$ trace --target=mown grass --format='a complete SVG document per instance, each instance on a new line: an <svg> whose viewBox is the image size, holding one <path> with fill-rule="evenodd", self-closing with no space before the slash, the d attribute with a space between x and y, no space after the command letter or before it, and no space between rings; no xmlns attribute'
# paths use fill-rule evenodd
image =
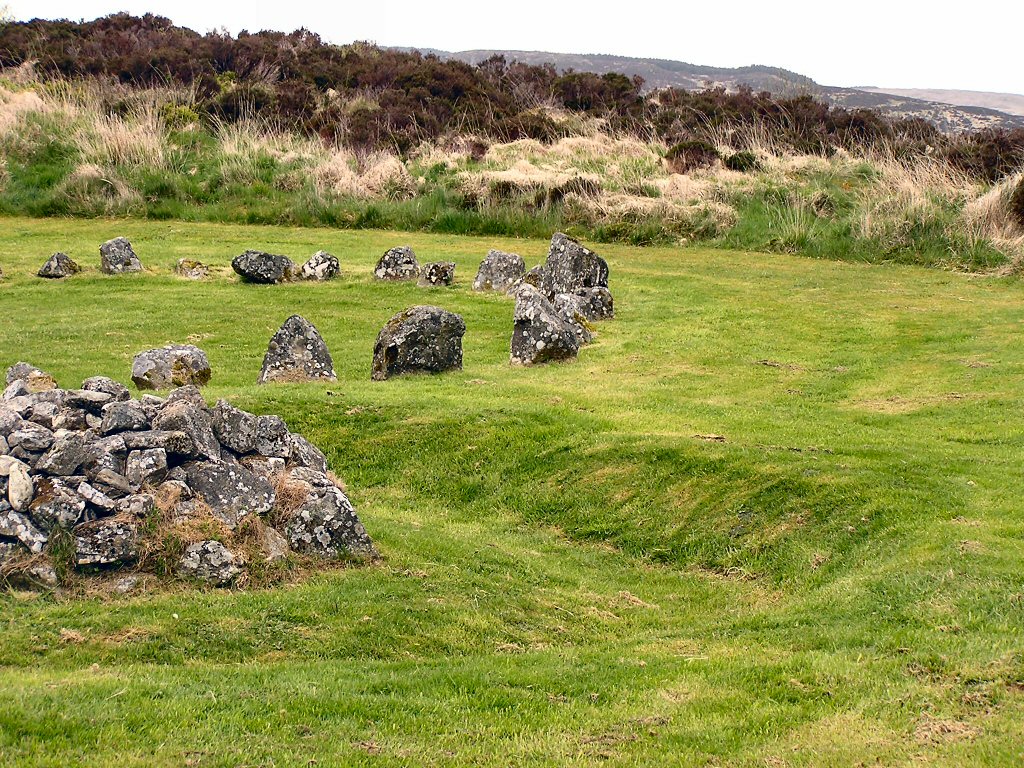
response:
<svg viewBox="0 0 1024 768"><path fill-rule="evenodd" d="M0 365L27 358L70 386L96 373L126 380L134 352L168 342L191 341L206 349L215 370L207 398L226 397L255 411L280 413L325 450L385 557L379 565L296 576L295 583L260 591L197 591L173 584L124 597L86 579L62 594L0 596L0 755L5 765L506 765L673 764L688 765L1017 764L1024 744L1024 521L1019 504L1022 289L1015 279L978 278L908 267L859 265L704 249L606 247L617 313L575 363L520 370L508 366L511 300L468 290L476 265L490 246L517 251L536 264L547 250L544 241L175 223L7 219L0 240ZM394 312L416 303L435 303L463 314L468 327L463 372L374 383L368 377L375 333ZM267 340L281 321L296 311L318 325L334 355L340 381L323 385L254 385ZM265 287L238 284L227 264L249 246L304 258L321 247L338 255L345 275L333 284ZM436 291L372 282L371 267L385 247L412 244L422 259L457 262L457 286ZM131 237L148 273L110 279L97 274L97 244L119 233ZM38 280L33 271L58 248L87 268L66 283ZM198 257L215 267L209 282L189 283L169 274L181 256Z"/></svg>

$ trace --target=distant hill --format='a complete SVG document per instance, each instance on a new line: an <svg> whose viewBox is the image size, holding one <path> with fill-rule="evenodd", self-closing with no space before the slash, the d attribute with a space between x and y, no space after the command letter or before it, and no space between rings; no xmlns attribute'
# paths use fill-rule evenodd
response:
<svg viewBox="0 0 1024 768"><path fill-rule="evenodd" d="M989 127L1024 128L1024 96L966 91L831 87L819 84L809 77L780 68L758 65L735 68L711 67L670 60L638 58L603 54L567 54L548 52L506 50L471 50L456 52L420 48L415 50L436 55L443 59L456 59L475 64L495 55L535 65L550 63L560 71L573 70L602 74L612 72L643 77L647 89L674 87L696 90L719 85L733 91L743 84L757 91L768 91L778 96L811 95L835 105L850 108L871 108L894 117L917 117L929 120L945 131L962 131Z"/></svg>

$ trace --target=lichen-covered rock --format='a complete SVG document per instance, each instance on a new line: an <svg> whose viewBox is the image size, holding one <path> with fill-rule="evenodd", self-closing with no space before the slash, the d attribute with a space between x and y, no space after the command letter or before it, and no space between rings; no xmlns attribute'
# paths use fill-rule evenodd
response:
<svg viewBox="0 0 1024 768"><path fill-rule="evenodd" d="M552 302L552 306L562 319L572 327L576 333L578 344L582 346L591 343L593 337L585 311L585 300L575 294L556 294Z"/></svg>
<svg viewBox="0 0 1024 768"><path fill-rule="evenodd" d="M29 421L22 421L17 428L7 436L7 441L11 449L20 449L27 452L35 452L42 453L50 448L55 439L53 431L39 424Z"/></svg>
<svg viewBox="0 0 1024 768"><path fill-rule="evenodd" d="M239 558L217 540L206 540L188 544L178 564L178 575L184 578L199 580L215 586L226 586L233 582L243 571L239 564Z"/></svg>
<svg viewBox="0 0 1024 768"><path fill-rule="evenodd" d="M291 470L290 481L305 486L308 490L306 497L286 522L284 528L285 537L295 551L330 558L348 555L373 557L377 554L372 542L347 496L324 476L309 470L302 472Z"/></svg>
<svg viewBox="0 0 1024 768"><path fill-rule="evenodd" d="M504 292L523 279L526 270L523 258L517 254L491 249L480 265L472 287L474 291L499 291Z"/></svg>
<svg viewBox="0 0 1024 768"><path fill-rule="evenodd" d="M125 475L132 490L137 490L145 486L155 486L162 482L166 476L168 469L167 452L162 448L150 448L133 451L127 455Z"/></svg>
<svg viewBox="0 0 1024 768"><path fill-rule="evenodd" d="M256 417L256 431L255 452L260 455L266 457L288 458L291 450L290 434L284 421L279 416L271 415L264 415Z"/></svg>
<svg viewBox="0 0 1024 768"><path fill-rule="evenodd" d="M260 544L265 556L266 562L271 563L279 562L287 557L290 551L287 539L273 527L263 524L260 528Z"/></svg>
<svg viewBox="0 0 1024 768"><path fill-rule="evenodd" d="M140 431L152 429L152 421L148 410L138 400L127 400L110 403L103 407L100 432L105 435L129 431Z"/></svg>
<svg viewBox="0 0 1024 768"><path fill-rule="evenodd" d="M127 451L157 448L163 449L169 455L180 457L195 457L199 455L193 442L187 434L181 431L145 430L146 431L120 433L119 435Z"/></svg>
<svg viewBox="0 0 1024 768"><path fill-rule="evenodd" d="M193 462L185 465L189 485L200 499L208 505L215 516L230 528L234 528L249 515L263 516L273 507L275 496L273 489L267 480L255 475L240 464L218 462Z"/></svg>
<svg viewBox="0 0 1024 768"><path fill-rule="evenodd" d="M389 249L381 256L374 270L374 277L379 280L409 280L416 279L419 273L419 266L413 249L408 246L400 246Z"/></svg>
<svg viewBox="0 0 1024 768"><path fill-rule="evenodd" d="M131 393L127 386L107 377L101 376L94 376L83 381L81 389L85 391L106 393L110 395L114 401L127 401L131 399Z"/></svg>
<svg viewBox="0 0 1024 768"><path fill-rule="evenodd" d="M201 458L216 459L220 457L220 445L214 434L211 417L204 404L198 407L193 401L181 399L177 400L169 399L154 418L152 423L154 430L173 431L182 432L188 436L194 447L194 455Z"/></svg>
<svg viewBox="0 0 1024 768"><path fill-rule="evenodd" d="M85 500L89 507L105 515L114 514L117 510L117 501L104 493L99 489L83 480L76 489L78 496Z"/></svg>
<svg viewBox="0 0 1024 768"><path fill-rule="evenodd" d="M510 359L513 364L529 365L572 358L578 354L579 342L575 329L565 322L545 296L537 288L525 283L516 291L516 301Z"/></svg>
<svg viewBox="0 0 1024 768"><path fill-rule="evenodd" d="M454 283L455 262L442 261L444 262L431 262L424 265L421 269L418 284L421 287L439 287L450 286Z"/></svg>
<svg viewBox="0 0 1024 768"><path fill-rule="evenodd" d="M35 485L27 465L11 456L0 456L0 477L5 477L7 498L14 511L23 512L27 511L35 493Z"/></svg>
<svg viewBox="0 0 1024 768"><path fill-rule="evenodd" d="M330 352L316 327L306 319L298 315L290 316L270 340L258 381L261 385L270 382L290 382L320 380L335 381L336 377Z"/></svg>
<svg viewBox="0 0 1024 768"><path fill-rule="evenodd" d="M177 260L174 270L174 273L179 276L191 280L203 280L209 276L209 267L198 260L187 258L181 258Z"/></svg>
<svg viewBox="0 0 1024 768"><path fill-rule="evenodd" d="M4 505L0 502L0 536L10 537L18 540L32 553L40 553L48 540L47 535L38 529L24 514L9 508L4 509Z"/></svg>
<svg viewBox="0 0 1024 768"><path fill-rule="evenodd" d="M299 276L299 271L296 265L288 257L255 250L248 250L233 259L232 268L241 278L243 282L263 284L277 284L294 280Z"/></svg>
<svg viewBox="0 0 1024 768"><path fill-rule="evenodd" d="M320 250L311 256L301 267L301 275L304 280L325 281L333 279L340 273L340 265L338 259L330 253Z"/></svg>
<svg viewBox="0 0 1024 768"><path fill-rule="evenodd" d="M102 273L109 274L117 274L133 272L141 272L143 268L129 241L123 237L117 237L100 246L101 263L100 268Z"/></svg>
<svg viewBox="0 0 1024 768"><path fill-rule="evenodd" d="M35 466L36 470L50 475L63 476L74 475L80 467L91 459L92 453L83 436L80 432L66 432L55 438L54 443L39 460Z"/></svg>
<svg viewBox="0 0 1024 768"><path fill-rule="evenodd" d="M105 518L83 523L74 528L73 535L75 546L75 561L78 566L122 565L131 563L138 559L140 552L138 523L115 516L115 518Z"/></svg>
<svg viewBox="0 0 1024 768"><path fill-rule="evenodd" d="M415 306L393 316L381 330L375 343L371 379L379 381L401 374L422 372L435 373L462 368L463 355L462 341L466 328L465 323L459 315L435 306Z"/></svg>
<svg viewBox="0 0 1024 768"><path fill-rule="evenodd" d="M614 304L612 295L607 287L597 286L577 289L574 294L583 300L580 309L589 321L594 321L614 318Z"/></svg>
<svg viewBox="0 0 1024 768"><path fill-rule="evenodd" d="M211 412L214 433L220 443L236 453L241 454L252 453L256 447L257 416L230 405L227 401L220 399Z"/></svg>
<svg viewBox="0 0 1024 768"><path fill-rule="evenodd" d="M52 255L42 266L36 274L41 278L59 279L71 276L80 272L80 266L68 256L60 251Z"/></svg>
<svg viewBox="0 0 1024 768"><path fill-rule="evenodd" d="M38 477L36 484L36 492L27 514L36 526L47 533L58 527L69 528L79 522L85 510L85 501L76 493L77 481L72 486L59 478Z"/></svg>
<svg viewBox="0 0 1024 768"><path fill-rule="evenodd" d="M580 288L595 287L607 287L609 272L607 263L598 255L575 240L562 233L556 233L552 238L548 256L542 272L541 290L549 299L560 293L573 293Z"/></svg>
<svg viewBox="0 0 1024 768"><path fill-rule="evenodd" d="M133 360L132 371L132 381L140 389L164 389L189 385L201 386L208 383L212 374L209 362L205 353L195 345L170 345L161 348L153 349L138 353Z"/></svg>
<svg viewBox="0 0 1024 768"><path fill-rule="evenodd" d="M18 381L24 382L27 395L57 389L57 383L53 376L26 362L18 362L8 368L6 372L6 384L11 385Z"/></svg>
<svg viewBox="0 0 1024 768"><path fill-rule="evenodd" d="M290 444L290 463L296 466L306 467L324 473L328 472L328 465L325 455L315 446L306 439L300 435L292 433L288 437Z"/></svg>

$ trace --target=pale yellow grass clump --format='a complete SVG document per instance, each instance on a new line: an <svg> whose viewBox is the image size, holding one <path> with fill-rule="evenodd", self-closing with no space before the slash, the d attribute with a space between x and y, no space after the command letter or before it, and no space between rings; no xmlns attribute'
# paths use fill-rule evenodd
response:
<svg viewBox="0 0 1024 768"><path fill-rule="evenodd" d="M1024 184L1024 170L1007 178L967 204L964 208L962 219L963 225L971 238L978 240L987 240L1012 259L1010 271L1019 271L1024 263L1024 226L1013 217L1010 210L1010 198L1020 184Z"/></svg>
<svg viewBox="0 0 1024 768"><path fill-rule="evenodd" d="M105 166L144 167L162 169L168 167L167 134L152 104L135 109L127 118L85 112L80 116L81 123L72 138L80 151L85 162Z"/></svg>

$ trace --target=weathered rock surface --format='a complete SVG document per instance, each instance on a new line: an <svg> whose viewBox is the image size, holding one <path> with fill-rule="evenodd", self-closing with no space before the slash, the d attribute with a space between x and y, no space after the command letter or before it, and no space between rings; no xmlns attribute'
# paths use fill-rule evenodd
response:
<svg viewBox="0 0 1024 768"><path fill-rule="evenodd" d="M580 346L591 343L593 337L588 319L585 313L585 302L583 298L574 294L556 294L552 302L552 306L561 318L573 328L576 334L577 341Z"/></svg>
<svg viewBox="0 0 1024 768"><path fill-rule="evenodd" d="M158 485L166 477L168 469L167 452L162 448L148 448L133 451L128 454L126 461L125 476L128 482L129 488L138 489L145 485Z"/></svg>
<svg viewBox="0 0 1024 768"><path fill-rule="evenodd" d="M194 455L201 458L216 459L220 457L220 445L214 434L211 417L203 402L200 406L189 400L175 401L168 400L154 418L152 423L155 430L182 432L188 436L194 448Z"/></svg>
<svg viewBox="0 0 1024 768"><path fill-rule="evenodd" d="M16 539L32 553L38 553L42 551L48 539L47 535L38 529L24 514L9 508L4 510L0 504L0 535Z"/></svg>
<svg viewBox="0 0 1024 768"><path fill-rule="evenodd" d="M462 341L466 328L465 323L459 315L435 306L415 306L393 316L379 333L374 349L372 372L372 380L384 380L396 375L421 372L435 373L462 368Z"/></svg>
<svg viewBox="0 0 1024 768"><path fill-rule="evenodd" d="M255 475L239 464L219 462L196 462L186 465L187 483L201 500L207 504L214 515L229 528L233 529L249 515L263 516L274 506L275 496L273 489L268 481Z"/></svg>
<svg viewBox="0 0 1024 768"><path fill-rule="evenodd" d="M37 273L38 276L44 278L59 279L71 276L80 272L80 266L67 255L61 252L56 252L44 263Z"/></svg>
<svg viewBox="0 0 1024 768"><path fill-rule="evenodd" d="M424 265L421 269L418 284L421 287L441 287L450 286L454 283L455 262L431 262Z"/></svg>
<svg viewBox="0 0 1024 768"><path fill-rule="evenodd" d="M581 312L591 321L610 319L614 317L614 304L611 292L605 287L598 286L578 289L574 293L584 301L580 306Z"/></svg>
<svg viewBox="0 0 1024 768"><path fill-rule="evenodd" d="M27 394L42 392L55 389L57 384L53 376L26 362L18 362L8 368L6 372L6 384L10 386L19 381L23 382Z"/></svg>
<svg viewBox="0 0 1024 768"><path fill-rule="evenodd" d="M491 249L480 265L472 287L474 291L496 291L505 292L524 278L526 270L523 258L517 254Z"/></svg>
<svg viewBox="0 0 1024 768"><path fill-rule="evenodd" d="M132 521L116 518L106 518L83 523L74 528L75 558L76 565L81 566L122 565L134 562L140 554L138 524Z"/></svg>
<svg viewBox="0 0 1024 768"><path fill-rule="evenodd" d="M181 258L177 260L174 270L174 274L192 280L201 280L209 277L209 267L198 260L187 258Z"/></svg>
<svg viewBox="0 0 1024 768"><path fill-rule="evenodd" d="M143 268L129 241L123 237L117 237L100 246L100 254L101 258L100 271L106 274L117 274L142 271Z"/></svg>
<svg viewBox="0 0 1024 768"><path fill-rule="evenodd" d="M212 424L215 435L221 444L238 454L246 454L254 452L256 448L257 417L252 414L231 405L224 400L218 400L211 413L212 417Z"/></svg>
<svg viewBox="0 0 1024 768"><path fill-rule="evenodd" d="M531 285L525 283L517 289L510 359L513 364L529 365L572 358L578 354L579 344L576 330L563 319L544 295Z"/></svg>
<svg viewBox="0 0 1024 768"><path fill-rule="evenodd" d="M79 482L71 479L66 480L58 478L40 477L37 483L36 493L28 511L29 517L37 527L50 534L56 527L70 528L80 521L85 510L85 500L80 497L75 490Z"/></svg>
<svg viewBox="0 0 1024 768"><path fill-rule="evenodd" d="M413 249L408 246L400 246L387 250L379 260L374 270L375 278L381 280L407 280L416 279L419 273L419 266Z"/></svg>
<svg viewBox="0 0 1024 768"><path fill-rule="evenodd" d="M310 470L300 473L293 470L288 479L308 489L307 495L285 524L285 537L294 551L332 558L345 555L366 556L376 556L376 551L346 494L331 483L327 477Z"/></svg>
<svg viewBox="0 0 1024 768"><path fill-rule="evenodd" d="M194 345L171 345L141 352L134 357L132 368L132 380L139 389L164 389L189 385L202 386L209 382L212 373L208 359L203 351Z"/></svg>
<svg viewBox="0 0 1024 768"><path fill-rule="evenodd" d="M336 377L330 352L316 327L306 319L298 315L290 316L270 340L259 378L257 383L321 380L335 381Z"/></svg>
<svg viewBox="0 0 1024 768"><path fill-rule="evenodd" d="M128 401L131 397L131 393L127 386L107 377L99 376L87 378L83 383L81 389L84 391L99 392L109 394L116 401Z"/></svg>
<svg viewBox="0 0 1024 768"><path fill-rule="evenodd" d="M291 281L298 277L299 271L295 264L288 257L255 250L248 250L233 259L232 268L241 278L245 282L264 284L275 284Z"/></svg>
<svg viewBox="0 0 1024 768"><path fill-rule="evenodd" d="M312 255L301 267L301 275L304 280L324 281L333 279L340 273L340 265L338 259L331 254L321 250Z"/></svg>
<svg viewBox="0 0 1024 768"><path fill-rule="evenodd" d="M178 564L178 573L183 577L202 581L215 586L226 586L233 582L244 570L238 565L239 559L218 540L206 540L188 544Z"/></svg>
<svg viewBox="0 0 1024 768"><path fill-rule="evenodd" d="M110 403L103 407L100 432L105 435L119 432L148 430L152 428L152 421L149 410L138 401L134 400L125 400Z"/></svg>
<svg viewBox="0 0 1024 768"><path fill-rule="evenodd" d="M607 287L609 272L607 263L598 255L575 240L562 233L556 233L552 238L548 256L542 271L541 290L550 299L559 293L573 293L580 288L599 287Z"/></svg>

